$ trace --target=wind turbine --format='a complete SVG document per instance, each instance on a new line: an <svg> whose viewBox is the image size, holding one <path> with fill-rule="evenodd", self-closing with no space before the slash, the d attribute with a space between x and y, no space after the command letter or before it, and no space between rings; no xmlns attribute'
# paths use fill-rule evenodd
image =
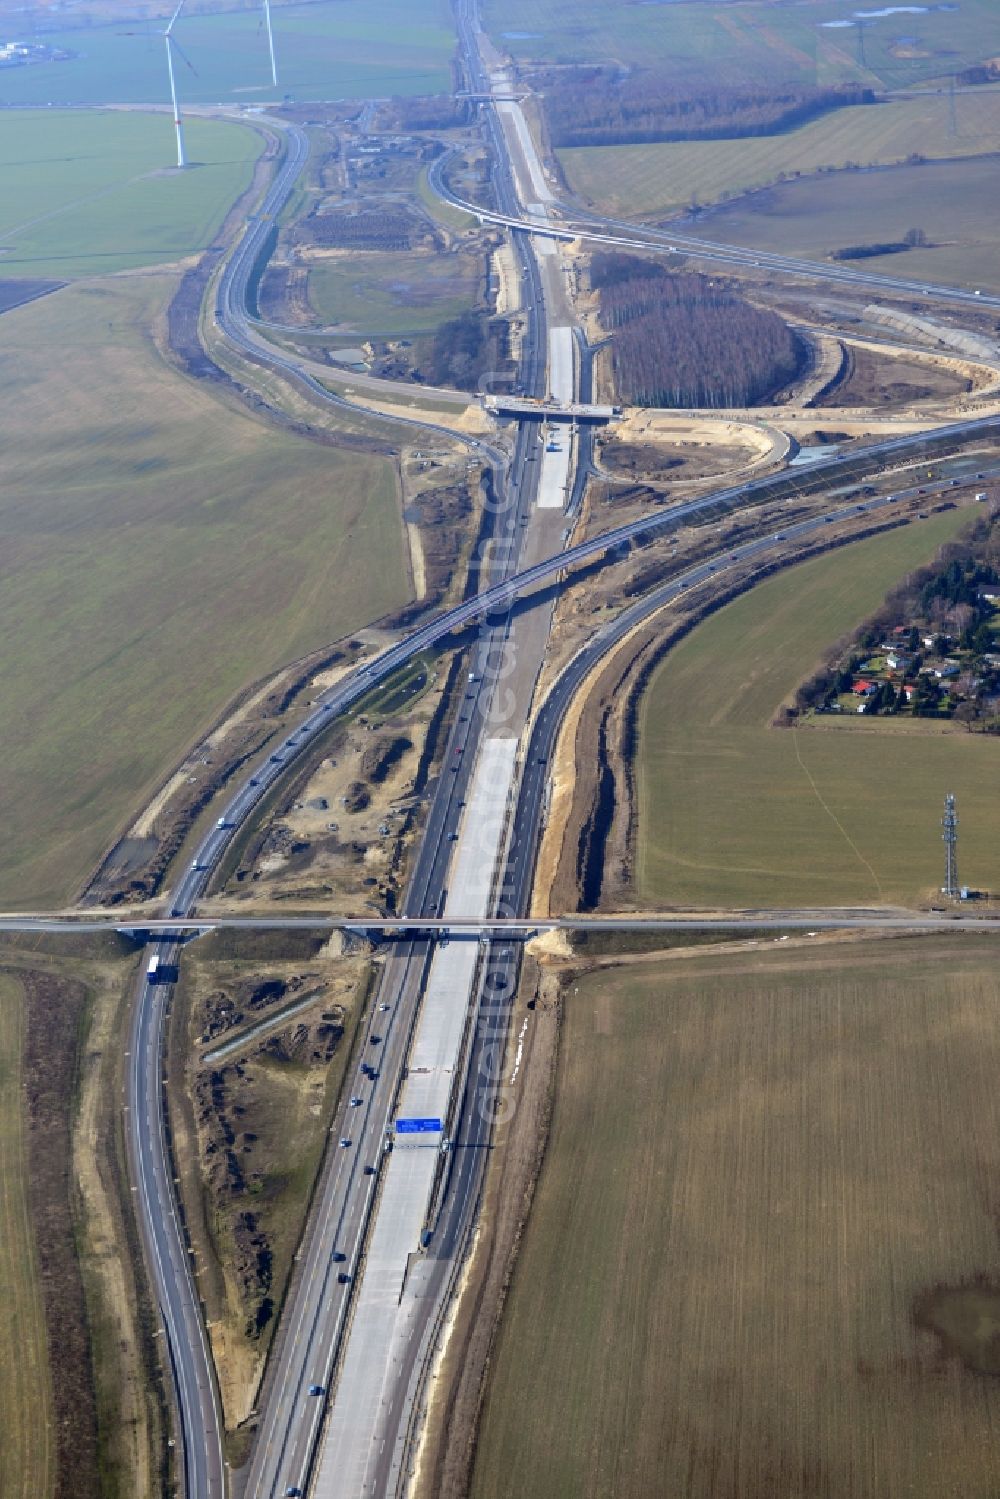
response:
<svg viewBox="0 0 1000 1499"><path fill-rule="evenodd" d="M164 38L176 141L178 170L187 167L182 121L177 95L173 54L175 48L192 72L196 71L173 34L173 28L187 0L180 0L165 29L159 32ZM142 35L149 36L149 32L140 32L128 31L118 35L133 36Z"/></svg>
<svg viewBox="0 0 1000 1499"><path fill-rule="evenodd" d="M184 54L171 33L186 0L180 0L168 24L163 33L164 37L177 149L177 167L182 170L187 164L182 123L177 95L173 55L175 46L183 58ZM185 56L188 66L192 66Z"/></svg>
<svg viewBox="0 0 1000 1499"><path fill-rule="evenodd" d="M263 0L263 8L267 34L273 87L277 87L278 81L273 34L271 21L270 0Z"/></svg>

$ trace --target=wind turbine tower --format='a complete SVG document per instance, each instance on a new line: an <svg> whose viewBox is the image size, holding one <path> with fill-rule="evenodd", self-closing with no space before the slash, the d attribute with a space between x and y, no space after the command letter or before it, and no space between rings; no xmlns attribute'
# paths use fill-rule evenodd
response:
<svg viewBox="0 0 1000 1499"><path fill-rule="evenodd" d="M274 42L271 18L270 0L263 0L263 5L268 43L273 86L277 87L278 80Z"/></svg>
<svg viewBox="0 0 1000 1499"><path fill-rule="evenodd" d="M173 49L177 45L172 35L172 31L186 0L180 0L163 34L165 42L167 63L176 140L178 169L184 169L187 164L182 123L178 101L174 66Z"/></svg>
<svg viewBox="0 0 1000 1499"><path fill-rule="evenodd" d="M187 166L182 120L178 101L174 62L174 50L180 55L192 72L196 72L173 33L173 29L187 0L180 0L166 27L159 33L164 37L174 127L176 136L177 166L180 170ZM140 33L130 31L117 34L127 36L142 35L148 37L150 32Z"/></svg>

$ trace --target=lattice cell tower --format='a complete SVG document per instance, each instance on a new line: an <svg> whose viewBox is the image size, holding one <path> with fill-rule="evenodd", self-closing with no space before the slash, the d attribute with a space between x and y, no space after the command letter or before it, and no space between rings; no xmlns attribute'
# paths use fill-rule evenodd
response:
<svg viewBox="0 0 1000 1499"><path fill-rule="evenodd" d="M941 893L949 897L958 898L960 894L958 879L957 852L957 840L958 820L954 795L949 793L945 798L944 813L942 820L943 838L945 845L945 878Z"/></svg>

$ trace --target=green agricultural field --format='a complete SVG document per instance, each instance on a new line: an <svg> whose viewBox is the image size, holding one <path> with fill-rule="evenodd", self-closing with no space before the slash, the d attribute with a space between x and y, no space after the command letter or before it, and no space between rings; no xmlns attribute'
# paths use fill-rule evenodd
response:
<svg viewBox="0 0 1000 1499"><path fill-rule="evenodd" d="M261 27L259 4L228 13L182 15L175 33L195 71L179 66L178 83L182 104L279 100L289 93L295 100L379 97L444 92L451 86L449 63L456 43L446 0L321 0L272 8L280 87L272 88L266 36ZM75 54L70 58L0 72L0 103L158 103L168 98L164 46L156 30L162 23L140 21L45 33L46 44Z"/></svg>
<svg viewBox="0 0 1000 1499"><path fill-rule="evenodd" d="M995 0L965 0L954 10L929 5L925 14L873 16L864 29L865 67L859 68L855 0L821 0L817 3L788 5L772 0L737 4L698 0L681 3L614 5L604 0L485 0L484 21L498 46L524 62L620 62L674 72L687 85L704 81L733 85L768 82L831 83L859 78L893 87L943 75L997 52ZM849 22L830 28L828 22Z"/></svg>
<svg viewBox="0 0 1000 1499"><path fill-rule="evenodd" d="M426 254L352 251L348 254L315 260L309 272L309 296L318 318L325 323L343 325L344 331L393 336L434 331L440 324L474 307L484 273L481 261L465 254Z"/></svg>
<svg viewBox="0 0 1000 1499"><path fill-rule="evenodd" d="M242 684L404 603L409 591L393 470L386 460L324 447L279 431L177 374L163 361L149 334L176 283L163 276L76 287L4 315L0 384L0 688L5 726L0 816L5 842L0 905L59 903L72 893L130 810Z"/></svg>
<svg viewBox="0 0 1000 1499"><path fill-rule="evenodd" d="M1000 1134L997 942L968 935L961 938L743 944L705 955L682 954L582 975L565 993L551 1134L491 1364L471 1491L474 1499L622 1499L650 1495L705 1499L993 1498L1000 1489L1000 1384L997 1380L996 1163Z"/></svg>
<svg viewBox="0 0 1000 1499"><path fill-rule="evenodd" d="M0 1362L0 1407L4 1414L5 1435L0 1447L0 1492L8 1499L51 1495L55 1472L55 1439L51 1421L51 1405L44 1310L38 1282L34 1239L28 1214L26 1130L23 1117L22 1056L24 1033L24 1005L20 982L12 974L0 972L0 1290L0 1339L7 1352Z"/></svg>
<svg viewBox="0 0 1000 1499"><path fill-rule="evenodd" d="M190 169L182 173L170 169L175 160L172 124L167 116L144 113L61 111L42 112L0 111L0 278L17 277L65 279L175 261L207 246L233 203L250 182L254 164L264 145L259 134L236 123L193 119L186 124Z"/></svg>
<svg viewBox="0 0 1000 1499"><path fill-rule="evenodd" d="M992 790L1000 764L1000 742L947 725L908 719L814 719L795 729L771 728L771 718L834 643L874 610L894 582L925 561L971 517L968 510L952 511L806 562L766 581L698 626L659 666L642 703L638 759L637 896L646 903L704 906L909 902L932 895L943 877L939 816L945 793L955 792L962 821L962 873L973 887L1000 889L1000 810Z"/></svg>
<svg viewBox="0 0 1000 1499"><path fill-rule="evenodd" d="M574 148L557 153L570 189L600 209L618 215L655 215L687 207L691 203L707 204L797 174L823 169L900 163L916 152L930 158L961 158L1000 150L1000 89L960 96L956 104L961 128L954 135L948 132L948 97L936 95L840 110L784 134L754 138L644 145Z"/></svg>
<svg viewBox="0 0 1000 1499"><path fill-rule="evenodd" d="M1000 261L996 252L1000 229L1000 158L994 157L816 177L767 189L737 203L713 209L698 219L697 232L702 236L752 248L823 260L832 249L852 244L898 241L910 226L925 229L929 247L864 261L865 268L917 278L1000 291Z"/></svg>

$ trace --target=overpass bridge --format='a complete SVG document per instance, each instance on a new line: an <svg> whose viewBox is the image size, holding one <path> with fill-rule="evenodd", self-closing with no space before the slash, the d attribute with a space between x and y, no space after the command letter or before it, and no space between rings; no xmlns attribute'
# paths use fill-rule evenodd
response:
<svg viewBox="0 0 1000 1499"><path fill-rule="evenodd" d="M570 402L566 403L536 400L529 398L507 397L493 394L482 398L483 409L490 415L497 417L511 417L522 420L562 422L580 422L594 424L607 424L622 417L622 408L618 406Z"/></svg>
<svg viewBox="0 0 1000 1499"><path fill-rule="evenodd" d="M89 934L112 931L144 941L184 941L218 930L290 930L337 931L370 938L393 937L442 941L454 939L525 941L549 931L563 931L576 934L711 931L778 932L853 929L888 929L904 931L962 930L1000 933L1000 916L990 907L981 914L955 909L908 910L904 908L849 907L839 908L737 910L726 913L680 912L668 915L509 917L482 919L426 917L402 918L369 915L349 917L316 914L269 916L208 915L158 919L121 913L85 915L11 914L0 916L0 932L15 933Z"/></svg>

